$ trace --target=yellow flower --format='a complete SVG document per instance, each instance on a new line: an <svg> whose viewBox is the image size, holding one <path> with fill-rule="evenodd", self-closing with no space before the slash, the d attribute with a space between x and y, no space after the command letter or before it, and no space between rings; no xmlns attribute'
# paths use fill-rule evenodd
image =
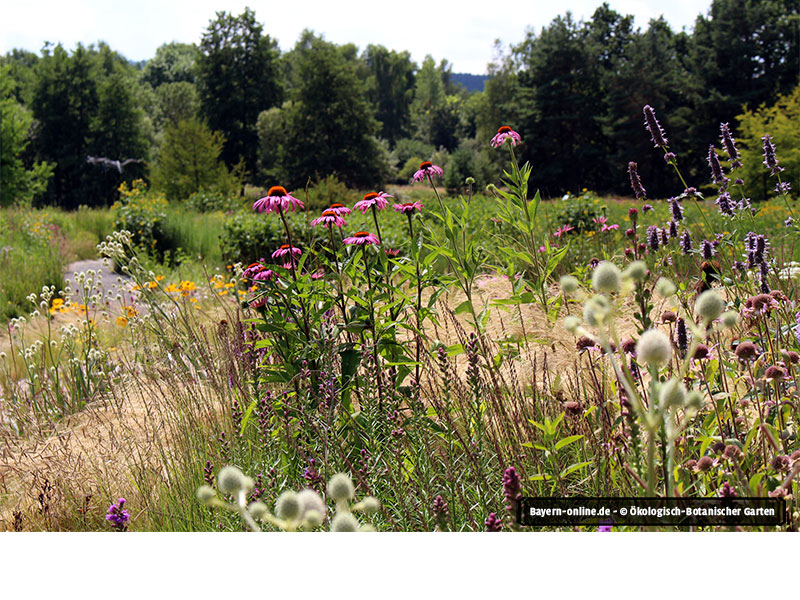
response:
<svg viewBox="0 0 800 600"><path fill-rule="evenodd" d="M123 307L125 311L128 318L132 318L136 316L138 313L136 309L132 306L127 306L129 307Z"/></svg>
<svg viewBox="0 0 800 600"><path fill-rule="evenodd" d="M60 307L64 304L64 300L60 298L55 298L52 303L52 307L56 309Z"/></svg>
<svg viewBox="0 0 800 600"><path fill-rule="evenodd" d="M157 275L155 279L157 281L162 281L164 278L164 276L162 275Z"/></svg>
<svg viewBox="0 0 800 600"><path fill-rule="evenodd" d="M118 316L116 319L116 324L121 327L126 327L128 324L128 319L122 316Z"/></svg>
<svg viewBox="0 0 800 600"><path fill-rule="evenodd" d="M157 287L158 283L155 281L149 281L147 285L148 285L148 288L153 289Z"/></svg>

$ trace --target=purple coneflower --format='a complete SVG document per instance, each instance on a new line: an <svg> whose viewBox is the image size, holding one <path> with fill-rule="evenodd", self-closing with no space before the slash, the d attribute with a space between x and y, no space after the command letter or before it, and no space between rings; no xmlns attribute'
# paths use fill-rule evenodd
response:
<svg viewBox="0 0 800 600"><path fill-rule="evenodd" d="M394 204L393 207L396 212L399 212L405 215L413 214L418 211L422 210L423 206L420 202L408 202L406 203L398 204Z"/></svg>
<svg viewBox="0 0 800 600"><path fill-rule="evenodd" d="M651 136L655 148L663 147L667 146L667 140L664 131L655 116L653 108L649 105L644 105L643 110L645 121L645 125Z"/></svg>
<svg viewBox="0 0 800 600"><path fill-rule="evenodd" d="M291 254L292 258L300 257L302 254L302 250L296 247L290 247L289 244L284 244L277 250L272 254L272 258L277 259Z"/></svg>
<svg viewBox="0 0 800 600"><path fill-rule="evenodd" d="M553 233L553 236L559 238L564 235L573 230L575 228L567 224L565 224L558 228L556 232Z"/></svg>
<svg viewBox="0 0 800 600"><path fill-rule="evenodd" d="M359 231L352 236L344 239L343 243L347 245L376 245L380 243L378 238L373 234L363 231Z"/></svg>
<svg viewBox="0 0 800 600"><path fill-rule="evenodd" d="M364 195L362 200L353 205L355 209L359 210L364 214L374 206L378 210L382 210L386 208L389 203L388 199L393 197L383 192L371 192Z"/></svg>
<svg viewBox="0 0 800 600"><path fill-rule="evenodd" d="M286 212L305 208L302 201L290 195L283 186L272 186L268 191L267 196L256 201L253 205L253 209L259 212L277 212L281 211Z"/></svg>
<svg viewBox="0 0 800 600"><path fill-rule="evenodd" d="M351 214L352 210L346 206L340 203L333 203L327 210L334 211L338 216L342 216L347 214Z"/></svg>
<svg viewBox="0 0 800 600"><path fill-rule="evenodd" d="M271 269L265 269L261 270L251 278L255 281L261 281L270 282L278 279L277 273Z"/></svg>
<svg viewBox="0 0 800 600"><path fill-rule="evenodd" d="M506 140L511 140L511 145L514 146L521 142L521 138L519 134L508 126L501 126L498 130L497 134L492 138L491 143L492 147L497 148L505 144Z"/></svg>
<svg viewBox="0 0 800 600"><path fill-rule="evenodd" d="M340 228L347 224L346 223L345 219L340 216L333 209L327 209L322 212L321 216L311 221L311 226L321 225L326 228L330 227L332 225Z"/></svg>
<svg viewBox="0 0 800 600"><path fill-rule="evenodd" d="M439 177L443 177L443 170L429 161L423 161L420 165L419 170L414 173L413 178L414 181L419 182L424 180L426 176L432 178L434 174Z"/></svg>

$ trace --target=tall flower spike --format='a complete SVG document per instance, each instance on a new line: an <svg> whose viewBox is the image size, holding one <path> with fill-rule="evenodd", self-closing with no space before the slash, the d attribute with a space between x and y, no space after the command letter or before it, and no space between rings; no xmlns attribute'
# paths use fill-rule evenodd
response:
<svg viewBox="0 0 800 600"><path fill-rule="evenodd" d="M778 166L778 161L775 152L775 148L770 135L768 133L762 138L764 155L765 158L763 162L764 165L771 169L771 175L775 175L785 168Z"/></svg>
<svg viewBox="0 0 800 600"><path fill-rule="evenodd" d="M730 132L729 125L728 123L723 123L720 125L721 133L721 138L722 144L725 148L731 162L730 169L734 170L743 166L739 159L739 155L733 138Z"/></svg>
<svg viewBox="0 0 800 600"><path fill-rule="evenodd" d="M726 190L729 180L724 176L721 165L714 146L710 144L708 152L708 163L711 170L712 176L714 183L721 186L721 190Z"/></svg>
<svg viewBox="0 0 800 600"><path fill-rule="evenodd" d="M636 162L629 162L628 167L629 176L630 176L631 185L637 199L642 199L646 198L646 190L643 188L640 177L638 173L638 166Z"/></svg>
<svg viewBox="0 0 800 600"><path fill-rule="evenodd" d="M667 140L664 131L655 116L653 108L649 105L644 105L643 110L645 121L645 125L651 136L655 148L662 148L667 146Z"/></svg>

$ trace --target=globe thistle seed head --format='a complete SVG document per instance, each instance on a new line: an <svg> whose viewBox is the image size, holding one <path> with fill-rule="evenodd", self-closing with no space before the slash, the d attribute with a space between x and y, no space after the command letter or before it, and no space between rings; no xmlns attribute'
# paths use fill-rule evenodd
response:
<svg viewBox="0 0 800 600"><path fill-rule="evenodd" d="M672 348L669 338L661 331L656 329L652 329L644 332L640 337L636 347L637 358L642 362L658 366L669 361L672 355Z"/></svg>
<svg viewBox="0 0 800 600"><path fill-rule="evenodd" d="M565 294L570 294L574 292L579 288L579 284L578 280L574 277L570 275L565 275L560 278L559 283L562 290Z"/></svg>
<svg viewBox="0 0 800 600"><path fill-rule="evenodd" d="M725 301L718 293L712 290L705 290L698 298L695 304L695 314L707 322L711 322L721 315L725 307Z"/></svg>
<svg viewBox="0 0 800 600"><path fill-rule="evenodd" d="M584 320L590 327L597 327L602 325L610 311L610 307L606 298L602 296L594 296L585 303L583 314Z"/></svg>
<svg viewBox="0 0 800 600"><path fill-rule="evenodd" d="M685 385L677 379L673 378L662 384L659 393L659 404L662 409L677 409L682 407L686 401L687 391Z"/></svg>
<svg viewBox="0 0 800 600"><path fill-rule="evenodd" d="M244 487L245 483L245 478L240 469L233 466L226 466L221 469L217 476L218 487L221 492L225 494L232 494L236 493Z"/></svg>
<svg viewBox="0 0 800 600"><path fill-rule="evenodd" d="M376 498L372 496L365 496L360 503L361 507L361 511L367 514L374 514L380 510L380 501Z"/></svg>
<svg viewBox="0 0 800 600"><path fill-rule="evenodd" d="M268 514L268 507L263 502L257 501L250 504L248 508L251 515L254 519L261 520Z"/></svg>
<svg viewBox="0 0 800 600"><path fill-rule="evenodd" d="M673 282L667 278L661 277L656 283L656 285L654 289L656 293L663 298L669 298L673 296L676 292L677 288Z"/></svg>
<svg viewBox="0 0 800 600"><path fill-rule="evenodd" d="M614 293L619 291L621 275L619 268L614 263L607 261L602 261L595 269L592 278L592 286L597 292L606 293Z"/></svg>
<svg viewBox="0 0 800 600"><path fill-rule="evenodd" d="M733 311L725 311L721 316L721 320L723 327L729 329L734 327L738 324L739 316L737 312Z"/></svg>
<svg viewBox="0 0 800 600"><path fill-rule="evenodd" d="M623 274L624 277L632 279L636 281L640 281L646 278L648 273L648 266L644 261L638 260L629 264Z"/></svg>
<svg viewBox="0 0 800 600"><path fill-rule="evenodd" d="M360 524L356 518L349 512L338 512L333 518L331 524L331 532L356 532L360 529Z"/></svg>
<svg viewBox="0 0 800 600"><path fill-rule="evenodd" d="M329 481L327 488L328 495L336 502L353 500L354 492L354 487L351 479L347 474L339 473L333 476Z"/></svg>
<svg viewBox="0 0 800 600"><path fill-rule="evenodd" d="M277 516L283 519L290 520L298 520L301 516L301 506L300 501L296 492L289 490L287 490L280 495L276 501L275 510Z"/></svg>
<svg viewBox="0 0 800 600"><path fill-rule="evenodd" d="M298 493L298 500L300 503L302 516L307 520L309 511L316 511L323 519L327 512L327 508L325 503L317 492L309 488L306 488Z"/></svg>
<svg viewBox="0 0 800 600"><path fill-rule="evenodd" d="M207 504L216 497L216 493L214 489L207 485L201 485L197 490L196 495L198 500L203 504Z"/></svg>
<svg viewBox="0 0 800 600"><path fill-rule="evenodd" d="M564 326L567 331L574 335L577 331L581 324L581 320L575 316L569 316L564 319Z"/></svg>
<svg viewBox="0 0 800 600"><path fill-rule="evenodd" d="M303 515L304 528L311 529L318 527L324 522L324 518L323 514L316 510L309 510Z"/></svg>

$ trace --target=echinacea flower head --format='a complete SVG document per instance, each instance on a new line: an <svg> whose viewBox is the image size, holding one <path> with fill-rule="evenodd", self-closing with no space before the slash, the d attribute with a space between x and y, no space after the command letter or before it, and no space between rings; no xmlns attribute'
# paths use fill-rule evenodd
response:
<svg viewBox="0 0 800 600"><path fill-rule="evenodd" d="M254 281L258 281L271 282L279 278L278 277L277 273L271 269L264 268L253 276L252 278Z"/></svg>
<svg viewBox="0 0 800 600"><path fill-rule="evenodd" d="M354 208L359 210L364 214L374 206L378 210L382 210L386 208L389 203L388 199L393 197L383 192L371 192L364 195L362 200L358 202L354 205Z"/></svg>
<svg viewBox="0 0 800 600"><path fill-rule="evenodd" d="M511 145L514 146L521 142L521 138L519 134L508 126L501 126L498 130L497 134L492 138L491 142L492 148L497 148L503 146L507 140L511 140Z"/></svg>
<svg viewBox="0 0 800 600"><path fill-rule="evenodd" d="M321 225L326 228L333 226L340 228L347 224L346 223L345 219L340 216L332 209L327 209L322 212L321 216L311 221L311 226Z"/></svg>
<svg viewBox="0 0 800 600"><path fill-rule="evenodd" d="M575 228L570 225L566 224L558 228L556 232L553 233L553 236L559 238L564 235L573 230Z"/></svg>
<svg viewBox="0 0 800 600"><path fill-rule="evenodd" d="M342 216L347 214L351 214L352 210L346 206L340 203L333 203L327 210L334 211L338 216Z"/></svg>
<svg viewBox="0 0 800 600"><path fill-rule="evenodd" d="M377 245L380 243L378 238L373 234L363 231L359 231L352 236L344 239L343 243L347 245Z"/></svg>
<svg viewBox="0 0 800 600"><path fill-rule="evenodd" d="M272 254L272 258L281 258L287 255L291 255L293 257L298 257L302 255L302 250L296 247L291 247L287 244L284 244L277 250Z"/></svg>
<svg viewBox="0 0 800 600"><path fill-rule="evenodd" d="M304 205L302 201L290 195L283 186L272 186L268 191L267 196L256 201L253 205L253 209L258 212L293 212L298 209L303 209Z"/></svg>
<svg viewBox="0 0 800 600"><path fill-rule="evenodd" d="M396 212L399 212L405 215L409 215L419 211L423 208L422 204L418 202L409 202L405 203L399 204L394 204L393 207Z"/></svg>
<svg viewBox="0 0 800 600"><path fill-rule="evenodd" d="M413 176L413 181L419 182L424 180L426 176L433 178L433 174L439 177L443 177L443 170L439 167L431 163L431 161L423 161L420 165L419 169Z"/></svg>

